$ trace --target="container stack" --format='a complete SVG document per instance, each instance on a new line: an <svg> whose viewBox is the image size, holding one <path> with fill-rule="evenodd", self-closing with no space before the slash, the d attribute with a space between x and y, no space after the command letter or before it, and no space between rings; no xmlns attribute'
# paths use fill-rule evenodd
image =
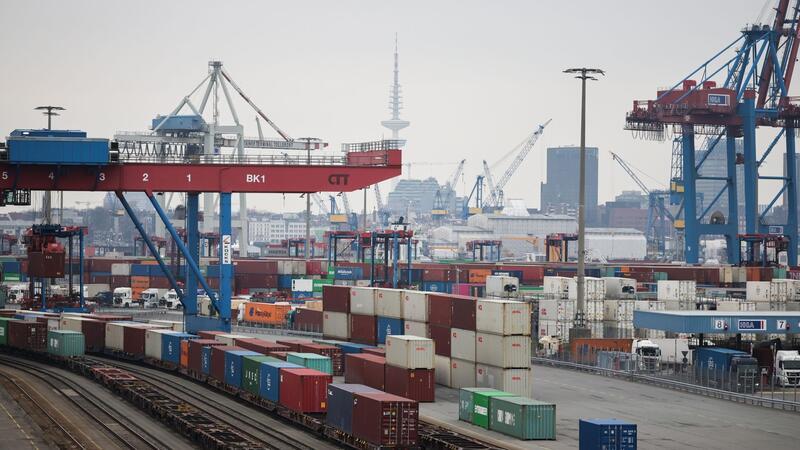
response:
<svg viewBox="0 0 800 450"><path fill-rule="evenodd" d="M487 387L510 392L516 395L527 396L531 394L531 341L530 305L526 303L506 300L478 299L476 310L475 356L476 366L476 386Z"/></svg>
<svg viewBox="0 0 800 450"><path fill-rule="evenodd" d="M435 344L437 383L452 387L476 386L476 300L472 297L428 293L429 311L429 333Z"/></svg>
<svg viewBox="0 0 800 450"><path fill-rule="evenodd" d="M580 419L579 424L579 450L635 450L637 447L637 428L636 424L631 423L616 419Z"/></svg>
<svg viewBox="0 0 800 450"><path fill-rule="evenodd" d="M569 329L573 328L576 309L576 301L562 298L546 298L539 301L539 337L558 337L564 340L568 340L569 336Z"/></svg>
<svg viewBox="0 0 800 450"><path fill-rule="evenodd" d="M696 281L692 280L658 280L657 285L657 300L661 300L665 301L666 310L692 310L696 309Z"/></svg>
<svg viewBox="0 0 800 450"><path fill-rule="evenodd" d="M774 279L771 281L748 281L746 284L746 299L750 302L755 302L755 311L773 311L798 310L796 306L800 300L800 280L784 279Z"/></svg>
<svg viewBox="0 0 800 450"><path fill-rule="evenodd" d="M518 396L508 392L487 388L464 388L459 391L459 419L477 426L524 440L551 440L556 438L556 405Z"/></svg>
<svg viewBox="0 0 800 450"><path fill-rule="evenodd" d="M431 402L435 400L434 342L430 339L422 337L401 335L399 336L388 336L386 341L385 376L385 391L389 393L414 400L418 402Z"/></svg>

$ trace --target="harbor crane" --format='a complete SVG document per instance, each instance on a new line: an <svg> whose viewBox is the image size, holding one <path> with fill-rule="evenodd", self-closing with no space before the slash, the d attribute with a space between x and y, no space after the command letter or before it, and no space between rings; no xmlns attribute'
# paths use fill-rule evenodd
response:
<svg viewBox="0 0 800 450"><path fill-rule="evenodd" d="M458 180L461 176L466 160L462 159L458 164L452 176L446 182L445 186L437 190L434 200L433 208L431 213L434 218L442 218L450 214L449 208L455 195L455 187Z"/></svg>
<svg viewBox="0 0 800 450"><path fill-rule="evenodd" d="M488 198L484 199L484 207L491 209L503 207L504 195L503 189L523 162L543 132L545 127L550 123L552 119L539 126L540 127L532 133L519 145L512 150L512 152L519 147L519 152L495 185L488 163L484 159L483 164L483 175L488 188Z"/></svg>

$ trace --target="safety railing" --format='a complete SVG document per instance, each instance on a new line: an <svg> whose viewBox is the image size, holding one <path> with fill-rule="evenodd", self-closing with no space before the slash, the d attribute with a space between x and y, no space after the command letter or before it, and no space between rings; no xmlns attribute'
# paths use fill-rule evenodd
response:
<svg viewBox="0 0 800 450"><path fill-rule="evenodd" d="M318 166L340 166L347 165L348 159L343 156L330 156L316 155L312 156L280 154L276 155L246 155L242 156L236 155L154 155L120 152L120 163L169 164L178 164L193 165L197 164L208 165L276 165L299 166L305 165ZM357 165L377 166L386 165L387 158L379 158L366 161Z"/></svg>
<svg viewBox="0 0 800 450"><path fill-rule="evenodd" d="M357 152L372 151L395 150L401 149L405 144L405 140L400 139L396 140L383 140L366 142L356 143L344 143L340 145L343 152Z"/></svg>

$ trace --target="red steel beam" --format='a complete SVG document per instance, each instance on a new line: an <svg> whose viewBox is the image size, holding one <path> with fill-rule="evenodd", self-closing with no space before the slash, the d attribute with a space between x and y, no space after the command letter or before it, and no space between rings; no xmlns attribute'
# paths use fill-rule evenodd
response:
<svg viewBox="0 0 800 450"><path fill-rule="evenodd" d="M400 151L388 151L397 153L388 166L347 165L338 166L241 165L179 164L147 164L129 163L109 165L104 167L84 166L20 165L0 164L0 189L60 190L67 191L116 191L183 192L200 193L204 192L267 193L345 192L361 189L382 181L401 175Z"/></svg>

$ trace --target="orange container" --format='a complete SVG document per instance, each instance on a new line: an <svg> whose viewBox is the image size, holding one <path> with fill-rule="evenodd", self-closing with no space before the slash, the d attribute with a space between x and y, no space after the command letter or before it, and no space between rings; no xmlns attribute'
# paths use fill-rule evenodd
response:
<svg viewBox="0 0 800 450"><path fill-rule="evenodd" d="M487 277L491 275L491 269L470 269L468 273L468 279L469 283L485 283Z"/></svg>
<svg viewBox="0 0 800 450"><path fill-rule="evenodd" d="M145 288L143 289L149 288L150 281L149 277L145 276L131 276L131 287L134 288Z"/></svg>
<svg viewBox="0 0 800 450"><path fill-rule="evenodd" d="M284 323L287 314L291 309L291 305L287 303L276 303L272 304L268 303L251 302L247 302L244 307L244 321L255 323L277 325Z"/></svg>
<svg viewBox="0 0 800 450"><path fill-rule="evenodd" d="M132 287L132 297L134 301L138 301L141 297L142 292L149 287L146 286L144 287Z"/></svg>
<svg viewBox="0 0 800 450"><path fill-rule="evenodd" d="M188 352L189 340L180 340L180 368L188 368Z"/></svg>

